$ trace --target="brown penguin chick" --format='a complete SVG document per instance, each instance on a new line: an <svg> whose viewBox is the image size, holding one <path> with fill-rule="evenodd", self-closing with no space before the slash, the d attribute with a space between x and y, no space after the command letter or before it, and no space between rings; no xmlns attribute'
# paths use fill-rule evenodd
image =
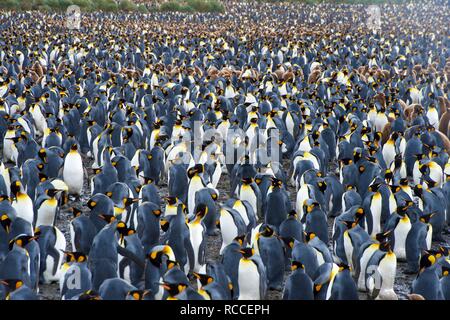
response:
<svg viewBox="0 0 450 320"><path fill-rule="evenodd" d="M44 67L37 61L32 65L31 70L34 71L37 75L38 77L42 77L45 73L46 72Z"/></svg>
<svg viewBox="0 0 450 320"><path fill-rule="evenodd" d="M438 103L440 110L440 115L442 116L450 107L450 103L447 98L443 97L444 96L439 96L438 99Z"/></svg>
<svg viewBox="0 0 450 320"><path fill-rule="evenodd" d="M418 294L408 294L408 300L425 300L425 299L422 295Z"/></svg>
<svg viewBox="0 0 450 320"><path fill-rule="evenodd" d="M423 112L423 108L421 105L417 104L410 104L404 111L405 117L407 121L412 122L416 117L416 116L422 112Z"/></svg>
<svg viewBox="0 0 450 320"><path fill-rule="evenodd" d="M450 138L450 108L443 113L440 119L439 124L438 130L445 135Z"/></svg>
<svg viewBox="0 0 450 320"><path fill-rule="evenodd" d="M317 82L319 79L321 75L321 71L318 69L316 69L309 75L308 80L308 84L312 84Z"/></svg>
<svg viewBox="0 0 450 320"><path fill-rule="evenodd" d="M283 66L284 65L279 64L277 67L277 69L271 74L275 75L277 80L283 80L283 76L286 71Z"/></svg>
<svg viewBox="0 0 450 320"><path fill-rule="evenodd" d="M386 98L384 94L385 93L379 92L381 93L376 94L373 98L375 101L381 103L379 104L385 108L386 108Z"/></svg>

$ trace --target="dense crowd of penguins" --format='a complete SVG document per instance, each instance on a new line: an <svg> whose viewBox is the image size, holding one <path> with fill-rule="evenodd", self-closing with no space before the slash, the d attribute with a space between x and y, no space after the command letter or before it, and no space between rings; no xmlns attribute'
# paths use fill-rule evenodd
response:
<svg viewBox="0 0 450 320"><path fill-rule="evenodd" d="M81 30L67 30L64 15L33 12L0 12L0 138L2 158L0 165L0 297L8 300L39 299L39 285L57 282L61 299L266 299L269 290L281 291L283 299L359 299L363 293L372 299L399 299L393 287L398 275L397 261L407 265L406 272L416 275L410 286L410 299L450 299L448 228L450 221L450 37L450 9L447 1L419 2L381 6L381 30L368 29L366 6L325 4L320 5L228 3L226 14L154 13L150 14L100 13L82 14ZM207 243L213 237L222 242L218 259L205 259L212 249ZM262 161L261 153L282 154L279 160ZM62 220L61 213L71 211L71 220ZM246 135L227 134L239 127ZM234 161L227 161L231 148ZM254 137L263 137L255 147Z"/></svg>

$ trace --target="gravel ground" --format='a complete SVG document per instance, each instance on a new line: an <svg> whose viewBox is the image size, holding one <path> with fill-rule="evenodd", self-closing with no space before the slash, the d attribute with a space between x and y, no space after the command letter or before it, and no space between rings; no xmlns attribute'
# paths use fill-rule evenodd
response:
<svg viewBox="0 0 450 320"><path fill-rule="evenodd" d="M85 184L84 189L86 192L78 199L71 199L66 207L62 208L59 218L57 222L57 227L65 234L68 245L70 244L70 238L68 224L73 215L68 208L75 207L85 212L90 210L85 205L91 195L89 193L90 187L88 183L88 179L85 179ZM406 267L406 263L398 262L397 269L397 274L394 289L400 299L407 299L411 284L416 275L405 274ZM208 236L207 241L207 251L206 256L208 261L213 261L218 259L222 240L220 235L216 236ZM55 300L59 299L59 287L57 283L40 286L40 295L42 299L51 300ZM223 173L218 185L219 193L219 204L224 202L228 199L230 186L228 176L225 170ZM282 292L270 290L267 294L267 300L279 300L282 296ZM288 186L292 203L295 203L296 195L295 187ZM160 186L160 195L163 196L167 194L167 186L164 181ZM93 160L85 159L85 167L90 168ZM369 299L365 293L358 293L361 300ZM331 236L331 227L333 224L333 219L328 219L329 231ZM450 238L448 234L445 234L446 245L450 243ZM289 162L285 161L284 166L286 170L289 168ZM433 242L434 248L442 243ZM289 272L285 272L284 280L288 277ZM195 280L191 283L196 286ZM88 174L90 182L91 174ZM90 173L90 169L86 170Z"/></svg>

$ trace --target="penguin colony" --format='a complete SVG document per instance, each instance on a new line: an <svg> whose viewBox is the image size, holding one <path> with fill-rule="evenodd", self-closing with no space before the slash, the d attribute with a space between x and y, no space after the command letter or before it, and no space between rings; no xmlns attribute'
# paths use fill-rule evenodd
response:
<svg viewBox="0 0 450 320"><path fill-rule="evenodd" d="M0 12L0 136L2 161L0 165L0 298L12 300L41 298L40 287L57 286L60 300L130 299L267 299L270 292L279 292L282 299L399 299L395 285L404 274L412 274L407 284L410 299L450 299L448 228L450 221L450 38L450 9L447 1L420 2L381 6L383 28L376 33L365 26L364 5L327 5L227 3L227 14L152 13L147 15L84 13L81 30L66 30L62 14ZM261 161L260 151L282 154L280 161ZM230 137L229 131L240 127L247 137ZM227 146L236 157L234 162L224 161ZM263 135L263 143L252 149L253 136ZM269 133L275 128L280 134L274 137ZM206 138L206 131L213 130L214 136Z"/></svg>

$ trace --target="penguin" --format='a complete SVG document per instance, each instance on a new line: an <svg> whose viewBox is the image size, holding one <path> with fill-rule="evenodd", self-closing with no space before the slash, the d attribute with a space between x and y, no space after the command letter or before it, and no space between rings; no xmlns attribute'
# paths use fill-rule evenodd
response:
<svg viewBox="0 0 450 320"><path fill-rule="evenodd" d="M77 196L81 195L83 187L84 177L84 170L82 158L78 150L78 144L73 144L69 152L66 156L64 160L63 175L63 179L68 187L69 194Z"/></svg>
<svg viewBox="0 0 450 320"><path fill-rule="evenodd" d="M242 201L248 201L252 207L258 218L262 218L262 198L260 189L256 183L253 178L242 178L242 184L238 188L237 192L238 198Z"/></svg>
<svg viewBox="0 0 450 320"><path fill-rule="evenodd" d="M244 235L240 235L235 238L230 244L226 246L222 252L221 259L221 263L224 267L225 272L230 279L233 288L232 299L236 300L239 295L238 277L239 263L242 256L240 252L242 248L244 241Z"/></svg>
<svg viewBox="0 0 450 320"><path fill-rule="evenodd" d="M60 279L59 283L60 287L61 300L70 300L79 295L87 291L92 289L92 275L90 270L88 267L88 263L87 256L80 252L76 252L64 251L66 258L65 263L61 266Z"/></svg>
<svg viewBox="0 0 450 320"><path fill-rule="evenodd" d="M198 273L205 262L206 240L206 227L203 222L204 218L208 213L208 208L205 204L201 204L196 207L196 211L195 216L187 225L189 230L189 237L192 247L194 255L189 257L189 262L190 266L193 271Z"/></svg>
<svg viewBox="0 0 450 320"><path fill-rule="evenodd" d="M315 274L319 267L319 265L316 250L311 246L306 243L300 242L291 238L286 238L288 239L283 239L287 245L291 248L292 252L292 261L300 261L304 266L305 271L312 280L315 278Z"/></svg>
<svg viewBox="0 0 450 320"><path fill-rule="evenodd" d="M40 300L36 293L30 288L22 281L18 279L6 279L4 280L0 280L0 284L2 284L6 289L7 293L5 299L8 300Z"/></svg>
<svg viewBox="0 0 450 320"><path fill-rule="evenodd" d="M59 281L60 277L60 272L61 266L64 260L64 254L63 252L66 248L66 240L62 232L57 227L43 225L38 227L33 231L39 245L40 257L40 266L39 270L40 272L39 278L42 283L46 284Z"/></svg>
<svg viewBox="0 0 450 320"><path fill-rule="evenodd" d="M267 285L268 289L271 290L281 291L282 287L284 267L284 255L285 257L284 247L282 242L275 233L274 229L269 225L263 225L260 227L264 230L256 235L257 246L257 250L266 269Z"/></svg>
<svg viewBox="0 0 450 320"><path fill-rule="evenodd" d="M313 289L315 298L315 300L329 300L333 291L333 286L335 278L339 271L339 267L334 263L324 263L316 270L313 279L314 285Z"/></svg>
<svg viewBox="0 0 450 320"><path fill-rule="evenodd" d="M356 284L351 275L350 268L346 265L340 265L338 272L335 276L332 287L331 291L330 300L359 300Z"/></svg>
<svg viewBox="0 0 450 320"><path fill-rule="evenodd" d="M225 300L227 295L227 294L223 287L211 276L207 274L201 274L194 272L193 275L199 280L200 284L199 289L197 290L199 294L203 296L207 300Z"/></svg>
<svg viewBox="0 0 450 320"><path fill-rule="evenodd" d="M302 221L305 225L305 232L312 232L317 235L317 237L325 243L328 243L328 235L327 218L325 214L322 210L318 202L317 202L310 199L305 201L304 206L304 211L305 215L303 216Z"/></svg>
<svg viewBox="0 0 450 320"><path fill-rule="evenodd" d="M266 298L267 284L266 271L260 257L255 254L255 250L252 248L242 248L239 252L243 255L239 262L238 269L238 279L239 293L238 300L262 300Z"/></svg>
<svg viewBox="0 0 450 320"><path fill-rule="evenodd" d="M187 194L188 210L189 214L194 214L195 204L195 198L196 192L208 186L207 185L202 175L201 175L204 171L204 165L198 164L188 170L189 183L188 184L188 196Z"/></svg>
<svg viewBox="0 0 450 320"><path fill-rule="evenodd" d="M111 217L110 223L105 226L94 238L92 244L89 254L88 267L92 274L92 289L98 290L104 280L117 277L118 271L118 264L119 260L117 247L118 239L116 233L116 228L118 221L113 217Z"/></svg>
<svg viewBox="0 0 450 320"><path fill-rule="evenodd" d="M432 225L430 224L430 220L433 214L423 215L417 221L413 223L409 232L406 238L405 244L405 248L406 260L408 264L407 270L405 272L410 274L419 272L419 264L421 257L422 251L431 249Z"/></svg>
<svg viewBox="0 0 450 320"><path fill-rule="evenodd" d="M31 198L24 192L23 187L20 181L16 181L11 184L11 192L14 196L14 200L12 201L12 205L13 209L17 212L17 217L23 218L23 219L32 224L34 219L33 202Z"/></svg>
<svg viewBox="0 0 450 320"><path fill-rule="evenodd" d="M98 292L102 299L103 300L124 300L127 296L128 292L138 289L128 283L124 280L119 278L112 278L110 279L106 279L101 285Z"/></svg>
<svg viewBox="0 0 450 320"><path fill-rule="evenodd" d="M406 211L408 207L402 206L398 206L396 213L399 217L392 215L390 221L394 220L389 227L390 230L394 229L392 233L393 249L394 252L397 257L398 261L406 261L406 240L411 229L412 225ZM385 227L390 224L388 221Z"/></svg>
<svg viewBox="0 0 450 320"><path fill-rule="evenodd" d="M450 267L447 265L442 267L442 276L440 280L440 284L444 300L450 300L450 281L448 276L450 271Z"/></svg>
<svg viewBox="0 0 450 320"><path fill-rule="evenodd" d="M24 249L26 254L28 258L28 266L29 270L28 273L30 281L30 288L37 291L39 290L40 260L40 252L39 245L36 241L37 237L25 234L21 234L9 241L10 250L15 247L19 247Z"/></svg>
<svg viewBox="0 0 450 320"><path fill-rule="evenodd" d="M35 208L34 226L39 226L44 225L51 226L55 224L57 215L58 208L58 204L57 195L63 190L51 189L47 189L44 195L42 195L36 199L34 208Z"/></svg>
<svg viewBox="0 0 450 320"><path fill-rule="evenodd" d="M146 201L141 204L138 209L137 218L138 223L136 230L142 243L145 252L147 252L154 246L159 244L160 234L160 221L162 212L159 206L151 202Z"/></svg>
<svg viewBox="0 0 450 320"><path fill-rule="evenodd" d="M163 277L167 270L167 261L175 261L175 255L171 247L167 245L156 245L147 254L147 258L144 271L144 287L149 290L153 292L157 300L162 298L164 289L158 285L163 279Z"/></svg>
<svg viewBox="0 0 450 320"><path fill-rule="evenodd" d="M287 277L283 292L283 300L314 300L313 282L309 276L305 272L304 267L302 263L297 261L292 261L291 269L292 273Z"/></svg>
<svg viewBox="0 0 450 320"><path fill-rule="evenodd" d="M226 203L226 205L230 207L239 212L247 228L247 232L250 232L256 225L256 219L257 221L256 213L253 212L253 208L248 201L244 200L243 201L238 199L229 199Z"/></svg>
<svg viewBox="0 0 450 320"><path fill-rule="evenodd" d="M378 300L398 300L398 297L393 288L394 284L397 266L397 259L395 254L392 250L389 240L380 244L379 249L375 252L367 263L366 270L362 270L365 274L367 287L368 289L369 295Z"/></svg>
<svg viewBox="0 0 450 320"><path fill-rule="evenodd" d="M216 222L218 219L219 214L217 208L216 202L218 199L218 195L213 188L206 188L200 190L196 192L195 199L195 211L198 212L198 207L201 206L206 205L208 210L208 214L202 219L205 225L207 235L212 236L217 236L220 232L216 226ZM240 206L239 209L242 209ZM245 207L243 208L245 211Z"/></svg>
<svg viewBox="0 0 450 320"><path fill-rule="evenodd" d="M324 263L330 262L334 262L331 254L326 244L321 240L313 233L311 232L309 233L305 232L305 242L310 246L316 251L316 255L319 266Z"/></svg>
<svg viewBox="0 0 450 320"><path fill-rule="evenodd" d="M271 188L270 188L267 196L265 209L264 216L264 220L266 224L273 225L276 230L278 230L280 225L285 218L287 213L291 210L291 206L288 194L283 187L282 181L275 178L273 178Z"/></svg>
<svg viewBox="0 0 450 320"><path fill-rule="evenodd" d="M165 236L162 241L165 244L169 245L172 249L175 255L175 259L174 260L178 262L186 274L189 272L190 267L189 263L194 263L194 253L192 244L190 241L190 235L189 228L186 221L185 216L182 205L178 205L177 209L177 213L175 216L171 216L170 220L168 220L169 225Z"/></svg>
<svg viewBox="0 0 450 320"><path fill-rule="evenodd" d="M90 216L82 215L82 211L74 207L71 209L73 213L74 218L70 221L69 228L72 251L77 252L81 252L89 254L91 247L92 243L97 232L96 226L93 221L94 215L91 214Z"/></svg>
<svg viewBox="0 0 450 320"><path fill-rule="evenodd" d="M220 210L219 227L221 231L222 239L222 245L219 253L222 254L222 253L226 246L230 244L235 238L241 235L246 234L247 228L245 225L244 221L239 213L235 210L226 206L222 206Z"/></svg>
<svg viewBox="0 0 450 320"><path fill-rule="evenodd" d="M444 298L442 291L440 282L439 277L436 271L437 264L436 263L436 257L426 251L422 256L420 260L420 269L416 279L412 282L411 289L411 294L420 294L426 300L443 300Z"/></svg>

